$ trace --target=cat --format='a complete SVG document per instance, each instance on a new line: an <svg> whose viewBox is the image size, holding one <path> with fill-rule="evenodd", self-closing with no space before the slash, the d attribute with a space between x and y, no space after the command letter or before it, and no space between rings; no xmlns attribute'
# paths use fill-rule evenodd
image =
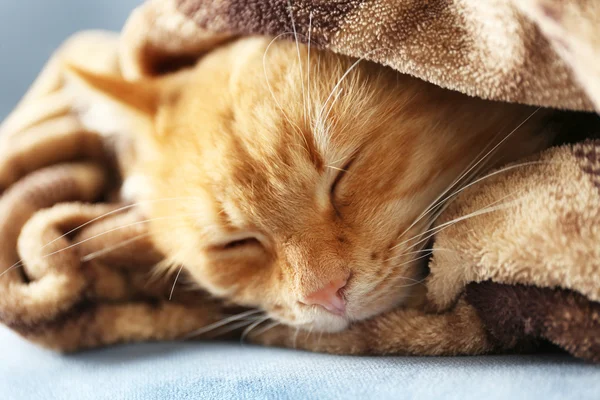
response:
<svg viewBox="0 0 600 400"><path fill-rule="evenodd" d="M118 76L104 76L71 66L68 77L81 119L87 127L120 142L127 151L122 196L137 203L147 217L153 242L166 256L165 268L175 270L181 266L200 288L240 305L261 310L270 318L286 326L314 332L341 332L351 325L404 305L421 302L428 243L426 232L446 198L464 183L499 165L523 158L550 145L550 137L541 134L549 113L529 106L482 100L432 85L384 66L287 41L274 41L265 37L248 37L229 42L203 56L195 65L163 76L130 82Z"/></svg>

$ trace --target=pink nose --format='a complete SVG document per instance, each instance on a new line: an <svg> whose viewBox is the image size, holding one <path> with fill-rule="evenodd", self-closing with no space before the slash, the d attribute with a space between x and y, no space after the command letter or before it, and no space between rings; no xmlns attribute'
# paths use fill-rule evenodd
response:
<svg viewBox="0 0 600 400"><path fill-rule="evenodd" d="M340 293L342 288L346 285L347 279L339 280L334 280L322 288L306 296L302 303L308 305L320 305L328 311L334 314L341 315L345 314L345 308L346 306L345 301Z"/></svg>

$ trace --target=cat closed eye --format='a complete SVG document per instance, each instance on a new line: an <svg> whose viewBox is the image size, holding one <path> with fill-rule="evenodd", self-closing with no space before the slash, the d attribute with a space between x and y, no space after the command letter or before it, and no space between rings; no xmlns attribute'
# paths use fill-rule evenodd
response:
<svg viewBox="0 0 600 400"><path fill-rule="evenodd" d="M263 243L257 236L251 235L240 235L242 234L233 236L230 240L223 240L208 247L209 251L220 252L233 252L237 250L243 250L255 248L258 249L263 249Z"/></svg>
<svg viewBox="0 0 600 400"><path fill-rule="evenodd" d="M250 237L246 238L235 240L228 242L222 246L222 249L227 250L229 250L239 248L245 246L261 246L261 242L257 239L253 237Z"/></svg>
<svg viewBox="0 0 600 400"><path fill-rule="evenodd" d="M343 167L339 169L339 171L332 184L330 188L330 201L336 214L341 217L340 208L348 204L341 203L336 197L336 190L338 186L347 173L350 167L353 163L356 158L356 153Z"/></svg>
<svg viewBox="0 0 600 400"><path fill-rule="evenodd" d="M354 162L356 158L357 154L354 154L346 164L341 168L335 168L339 171L335 178L330 188L330 194L332 197L335 196L336 187L337 188L341 181L348 172L349 169Z"/></svg>

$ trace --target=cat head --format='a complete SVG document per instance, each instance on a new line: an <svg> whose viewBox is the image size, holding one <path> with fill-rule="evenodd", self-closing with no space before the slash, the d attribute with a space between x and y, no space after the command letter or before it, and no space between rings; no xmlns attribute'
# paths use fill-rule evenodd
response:
<svg viewBox="0 0 600 400"><path fill-rule="evenodd" d="M272 319L301 328L328 331L342 330L352 321L365 319L409 301L421 285L422 265L431 234L424 233L431 222L427 209L504 129L516 126L531 110L473 99L400 74L385 67L288 42L273 42L264 38L246 38L221 47L202 58L195 67L164 77L133 82L73 69L70 78L81 88L75 91L84 124L103 133L128 137L134 142L135 160L126 173L126 190L144 210L153 239L175 269L182 265L198 285L214 294L246 306L263 309ZM506 161L528 152L537 145L525 144L520 150L502 154Z"/></svg>

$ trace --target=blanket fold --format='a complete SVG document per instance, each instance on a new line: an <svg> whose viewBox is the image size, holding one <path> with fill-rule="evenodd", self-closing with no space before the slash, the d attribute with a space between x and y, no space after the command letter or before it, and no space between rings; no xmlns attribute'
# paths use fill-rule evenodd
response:
<svg viewBox="0 0 600 400"><path fill-rule="evenodd" d="M133 12L121 35L98 32L79 33L58 50L13 113L0 126L0 321L26 338L49 348L70 351L129 341L183 339L238 309L198 291L172 290L175 281L186 282L185 270L180 277L153 275L153 267L163 259L150 241L144 217L136 207L118 202L119 172L126 160L119 147L83 127L73 109L72 100L63 80L65 62L96 72L121 75L130 80L166 73L190 64L218 45L241 35L267 35L306 42L342 54L374 61L449 89L484 98L576 111L600 110L600 5L593 0L446 0L410 1L374 0L295 1L277 0L149 0ZM396 352L415 354L475 354L519 348L546 340L578 357L600 363L600 141L597 133L574 125L566 143L493 173L462 191L438 219L427 286L427 309L405 310L406 330L398 333ZM289 345L291 339L281 332L251 339L270 345ZM369 343L355 346L353 352L382 352ZM441 332L433 341L410 330L417 327L425 332Z"/></svg>

